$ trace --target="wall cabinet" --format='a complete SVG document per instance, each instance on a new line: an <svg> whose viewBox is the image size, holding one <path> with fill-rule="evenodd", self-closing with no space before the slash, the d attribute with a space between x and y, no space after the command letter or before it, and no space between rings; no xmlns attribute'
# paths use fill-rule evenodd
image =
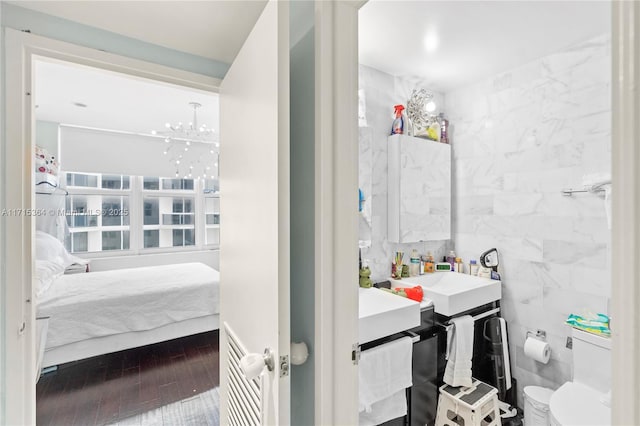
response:
<svg viewBox="0 0 640 426"><path fill-rule="evenodd" d="M393 135L388 137L388 240L397 243L444 240L450 239L451 219L451 145L403 135Z"/></svg>

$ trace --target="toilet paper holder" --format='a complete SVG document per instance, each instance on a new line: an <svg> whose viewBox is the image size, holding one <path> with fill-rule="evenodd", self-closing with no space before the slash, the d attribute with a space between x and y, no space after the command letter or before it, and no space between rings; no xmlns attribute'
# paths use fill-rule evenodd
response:
<svg viewBox="0 0 640 426"><path fill-rule="evenodd" d="M546 331L538 329L539 330L533 331L527 331L526 334L526 338L530 337L530 336L542 341L546 341Z"/></svg>

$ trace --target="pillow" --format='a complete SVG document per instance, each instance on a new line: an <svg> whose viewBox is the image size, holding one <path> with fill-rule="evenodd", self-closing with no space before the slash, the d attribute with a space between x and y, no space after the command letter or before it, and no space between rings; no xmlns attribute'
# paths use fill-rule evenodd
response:
<svg viewBox="0 0 640 426"><path fill-rule="evenodd" d="M56 279L64 273L64 268L57 262L49 260L35 260L35 272L33 281L36 297L41 296L51 285Z"/></svg>
<svg viewBox="0 0 640 426"><path fill-rule="evenodd" d="M76 257L69 254L62 243L56 238L51 235L41 231L36 231L36 248L35 253L36 260L54 262L60 265L64 271L64 269L77 261Z"/></svg>

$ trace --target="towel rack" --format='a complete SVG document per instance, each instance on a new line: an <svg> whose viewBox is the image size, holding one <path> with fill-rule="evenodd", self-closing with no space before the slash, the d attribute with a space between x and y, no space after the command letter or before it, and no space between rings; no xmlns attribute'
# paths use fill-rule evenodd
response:
<svg viewBox="0 0 640 426"><path fill-rule="evenodd" d="M499 307L481 313L471 317L475 321L487 317L496 313L500 312L500 308ZM451 320L447 321L450 325Z"/></svg>
<svg viewBox="0 0 640 426"><path fill-rule="evenodd" d="M571 196L575 193L580 193L597 192L601 192L606 191L602 188L595 188L590 190L586 189L580 189L566 188L561 191L564 196Z"/></svg>
<svg viewBox="0 0 640 426"><path fill-rule="evenodd" d="M472 318L474 322L478 320L489 316L500 312L500 308L498 307L481 313L474 316L472 316ZM453 327L453 325L449 319L444 326L447 332Z"/></svg>

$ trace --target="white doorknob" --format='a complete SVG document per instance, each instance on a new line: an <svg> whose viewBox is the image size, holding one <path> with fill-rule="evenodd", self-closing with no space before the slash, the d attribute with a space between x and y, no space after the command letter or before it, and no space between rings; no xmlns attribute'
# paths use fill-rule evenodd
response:
<svg viewBox="0 0 640 426"><path fill-rule="evenodd" d="M244 355L240 360L240 367L247 380L252 380L260 376L265 366L266 366L269 371L272 371L274 367L274 358L273 351L267 347L263 354L252 353Z"/></svg>
<svg viewBox="0 0 640 426"><path fill-rule="evenodd" d="M296 365L300 365L305 363L308 357L309 353L308 348L305 342L292 342L290 351L291 353L291 364Z"/></svg>

